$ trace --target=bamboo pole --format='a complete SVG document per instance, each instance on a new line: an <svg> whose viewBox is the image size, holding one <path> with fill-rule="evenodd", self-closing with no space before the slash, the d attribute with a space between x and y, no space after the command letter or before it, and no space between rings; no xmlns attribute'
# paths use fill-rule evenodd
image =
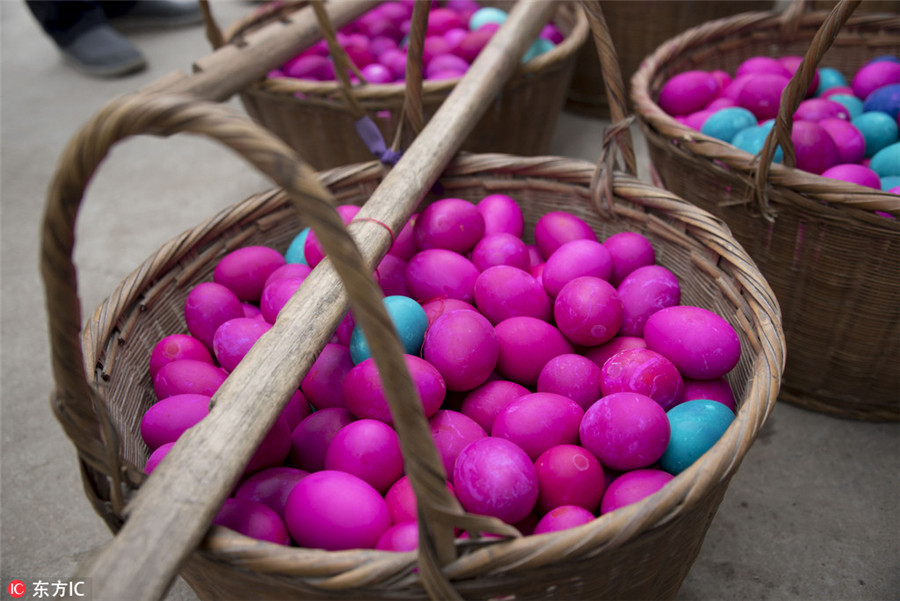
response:
<svg viewBox="0 0 900 601"><path fill-rule="evenodd" d="M215 410L180 439L142 487L127 508L125 524L114 539L91 558L79 575L91 579L93 598L99 601L155 600L163 597L186 559L206 533L216 513L238 479L242 469L282 409L348 307L348 295L330 262L326 260L309 275L309 280L286 305L273 329L256 344L214 396ZM392 231L399 231L518 65L528 47L557 6L545 0L520 0L511 11L507 20L418 137L357 215L388 225ZM367 264L376 265L391 244L388 231L378 223L363 219L351 229ZM402 418L421 422L410 425L420 436L429 433L422 414ZM445 548L450 529L434 532L437 549ZM444 554L439 558L442 564L452 559ZM403 441L405 458L409 441ZM429 440L431 453L437 452Z"/></svg>

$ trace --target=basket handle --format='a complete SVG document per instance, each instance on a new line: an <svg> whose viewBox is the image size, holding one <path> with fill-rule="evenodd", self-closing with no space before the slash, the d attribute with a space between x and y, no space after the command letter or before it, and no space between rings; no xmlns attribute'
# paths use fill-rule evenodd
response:
<svg viewBox="0 0 900 601"><path fill-rule="evenodd" d="M774 210L770 207L766 190L770 167L778 144L780 144L784 153L784 164L793 168L796 163L795 149L791 137L794 114L803 100L824 54L828 51L843 26L862 0L840 0L826 18L812 40L800 65L791 78L781 97L779 109L775 119L775 125L768 135L759 156L759 167L755 175L755 193L761 213L766 219L774 220ZM791 7L785 14L785 22L796 21L803 9L802 5L798 7Z"/></svg>

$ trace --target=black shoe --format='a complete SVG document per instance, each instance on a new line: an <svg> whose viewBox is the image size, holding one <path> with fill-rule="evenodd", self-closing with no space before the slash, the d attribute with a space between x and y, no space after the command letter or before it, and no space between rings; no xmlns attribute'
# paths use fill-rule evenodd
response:
<svg viewBox="0 0 900 601"><path fill-rule="evenodd" d="M109 15L110 24L120 30L132 30L144 28L156 28L177 27L197 24L203 22L203 16L197 0L138 0L133 7L119 15Z"/></svg>
<svg viewBox="0 0 900 601"><path fill-rule="evenodd" d="M100 25L89 30L64 47L59 47L66 61L78 70L88 75L100 77L114 77L128 74L144 69L147 65L146 60L138 49L120 33L107 25Z"/></svg>

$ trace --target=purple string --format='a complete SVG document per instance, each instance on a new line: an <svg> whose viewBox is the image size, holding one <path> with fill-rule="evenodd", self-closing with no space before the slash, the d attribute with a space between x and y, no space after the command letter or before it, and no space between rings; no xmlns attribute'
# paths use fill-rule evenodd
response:
<svg viewBox="0 0 900 601"><path fill-rule="evenodd" d="M402 153L394 150L387 147L380 130L370 117L367 115L362 117L355 122L356 129L360 137L371 152L376 157L382 162L387 164L394 165L399 161Z"/></svg>

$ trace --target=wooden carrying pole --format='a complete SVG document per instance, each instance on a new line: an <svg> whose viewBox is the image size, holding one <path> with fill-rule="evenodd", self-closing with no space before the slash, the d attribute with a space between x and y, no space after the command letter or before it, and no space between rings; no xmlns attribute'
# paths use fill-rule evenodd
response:
<svg viewBox="0 0 900 601"><path fill-rule="evenodd" d="M108 601L162 599L182 565L209 529L215 514L239 478L243 468L276 419L347 309L349 296L331 262L326 260L309 275L308 281L286 305L273 329L257 343L213 397L214 411L182 437L129 502L121 531L83 566L78 575L90 579L94 599ZM361 210L350 230L368 267L373 267L384 256L391 242L389 230L399 232L518 65L527 48L556 8L556 3L543 0L520 0L510 12L509 17L424 129ZM408 471L430 469L421 452L422 441L401 440ZM418 437L429 435L423 412L397 415L399 431L411 431ZM445 550L453 548L449 527L433 531L438 566L454 559ZM377 360L377 345L397 353L397 340L378 340L368 336ZM274 167L268 174L300 173L303 179L316 179L310 170ZM318 201L322 199L321 185L294 185ZM410 377L406 373L406 382L385 382L386 390L401 390ZM428 588L432 596L456 596L452 590ZM437 507L436 516L454 512L449 500L446 507ZM423 576L430 570L428 558L419 559ZM436 459L437 452L429 439L427 444ZM473 516L459 516L471 522Z"/></svg>

